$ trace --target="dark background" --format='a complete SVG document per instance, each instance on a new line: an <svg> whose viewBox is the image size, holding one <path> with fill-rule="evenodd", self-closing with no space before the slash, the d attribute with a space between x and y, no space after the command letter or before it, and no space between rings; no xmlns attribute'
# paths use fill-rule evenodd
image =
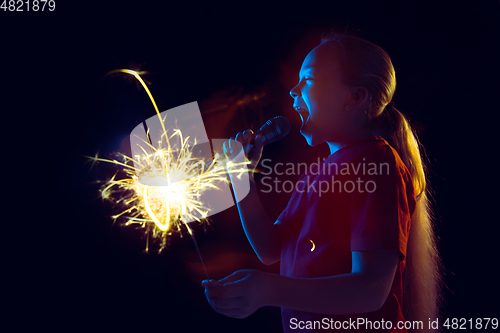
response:
<svg viewBox="0 0 500 333"><path fill-rule="evenodd" d="M276 162L314 161L328 154L327 147L309 148L298 132L300 120L287 93L295 85L302 60L323 33L348 31L382 46L391 55L398 79L394 105L411 118L428 155L440 252L446 269L443 318L499 317L497 273L498 216L494 212L498 197L496 135L498 119L499 2L495 1L376 2L364 1L317 3L237 3L221 5L210 2L70 2L57 1L55 12L0 12L3 77L2 90L7 140L3 153L14 153L15 159L4 158L7 181L23 180L12 196L20 207L14 211L14 232L5 234L11 249L7 253L13 284L6 289L14 294L10 308L19 328L43 327L58 331L153 330L172 332L279 332L281 328L279 309L265 307L243 321L216 314L206 303L200 283L205 277L191 239L174 235L167 250L159 255L143 253L145 242L140 231L111 225L114 209L100 200L96 181L108 179L114 172L113 166L101 163L93 168L83 156L113 157L133 128L140 122L156 114L143 89L126 73L103 77L110 69L125 68L150 71L145 77L161 111L194 101L199 103L209 138L227 138L246 128L258 128L262 122L274 115L288 116L294 128L286 139L267 147L264 156ZM212 217L208 228L194 228L210 278L221 278L239 269L254 268L277 273L279 266L266 267L259 263L246 241L234 207ZM269 215L276 218L286 204L289 194L262 195Z"/></svg>

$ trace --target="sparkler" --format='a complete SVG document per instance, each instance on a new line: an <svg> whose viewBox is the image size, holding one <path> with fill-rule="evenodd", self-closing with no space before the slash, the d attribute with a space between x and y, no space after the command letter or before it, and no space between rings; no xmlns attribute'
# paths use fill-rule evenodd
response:
<svg viewBox="0 0 500 333"><path fill-rule="evenodd" d="M192 238L206 274L208 276L193 231L186 221L206 222L210 211L200 199L202 193L209 189L219 189L216 184L220 182L230 183L226 174L232 173L239 177L249 170L246 167L248 161L236 163L229 161L222 164L220 155L216 154L213 162L207 165L205 160L193 156L193 146L188 145L188 137L184 138L180 130L176 129L169 135L155 101L150 91L138 72L128 69L117 69L105 74L124 73L132 75L139 81L146 91L155 109L160 121L162 129L162 138L156 148L152 143L143 140L142 154L130 157L120 153L122 161L101 158L97 156L90 158L95 162L100 161L113 163L120 168L111 179L107 181L100 191L103 199L109 200L122 207L122 211L112 217L114 225L117 220L122 218L126 221L124 225L137 225L144 229L146 236L146 252L149 252L149 236L160 243L159 252L165 249L169 235L175 232L182 234L181 228L183 224ZM181 144L175 151L169 142L174 138ZM117 179L118 171L124 171L125 178ZM162 146L162 141L166 141L166 146Z"/></svg>

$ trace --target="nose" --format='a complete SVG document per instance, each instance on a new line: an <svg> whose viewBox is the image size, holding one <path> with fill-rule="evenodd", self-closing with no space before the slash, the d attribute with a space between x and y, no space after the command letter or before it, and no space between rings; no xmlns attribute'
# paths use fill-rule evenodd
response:
<svg viewBox="0 0 500 333"><path fill-rule="evenodd" d="M291 89L289 93L292 98L295 98L299 96L299 90L298 88L299 84L296 85L296 86Z"/></svg>

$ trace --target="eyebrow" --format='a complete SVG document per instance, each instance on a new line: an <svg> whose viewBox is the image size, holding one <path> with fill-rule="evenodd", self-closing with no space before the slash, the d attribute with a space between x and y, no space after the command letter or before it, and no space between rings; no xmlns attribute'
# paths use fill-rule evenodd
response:
<svg viewBox="0 0 500 333"><path fill-rule="evenodd" d="M317 69L317 66L312 65L308 65L305 70L313 70Z"/></svg>
<svg viewBox="0 0 500 333"><path fill-rule="evenodd" d="M314 66L307 66L306 68L302 70L301 68L300 72L305 72L313 70L315 70L318 68Z"/></svg>

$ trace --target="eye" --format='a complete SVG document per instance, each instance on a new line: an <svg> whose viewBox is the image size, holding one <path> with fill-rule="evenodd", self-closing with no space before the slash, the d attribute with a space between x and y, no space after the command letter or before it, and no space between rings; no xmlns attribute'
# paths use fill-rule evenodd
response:
<svg viewBox="0 0 500 333"><path fill-rule="evenodd" d="M302 86L306 84L307 81L312 81L315 79L311 77L305 77L300 80L299 81L298 85Z"/></svg>

